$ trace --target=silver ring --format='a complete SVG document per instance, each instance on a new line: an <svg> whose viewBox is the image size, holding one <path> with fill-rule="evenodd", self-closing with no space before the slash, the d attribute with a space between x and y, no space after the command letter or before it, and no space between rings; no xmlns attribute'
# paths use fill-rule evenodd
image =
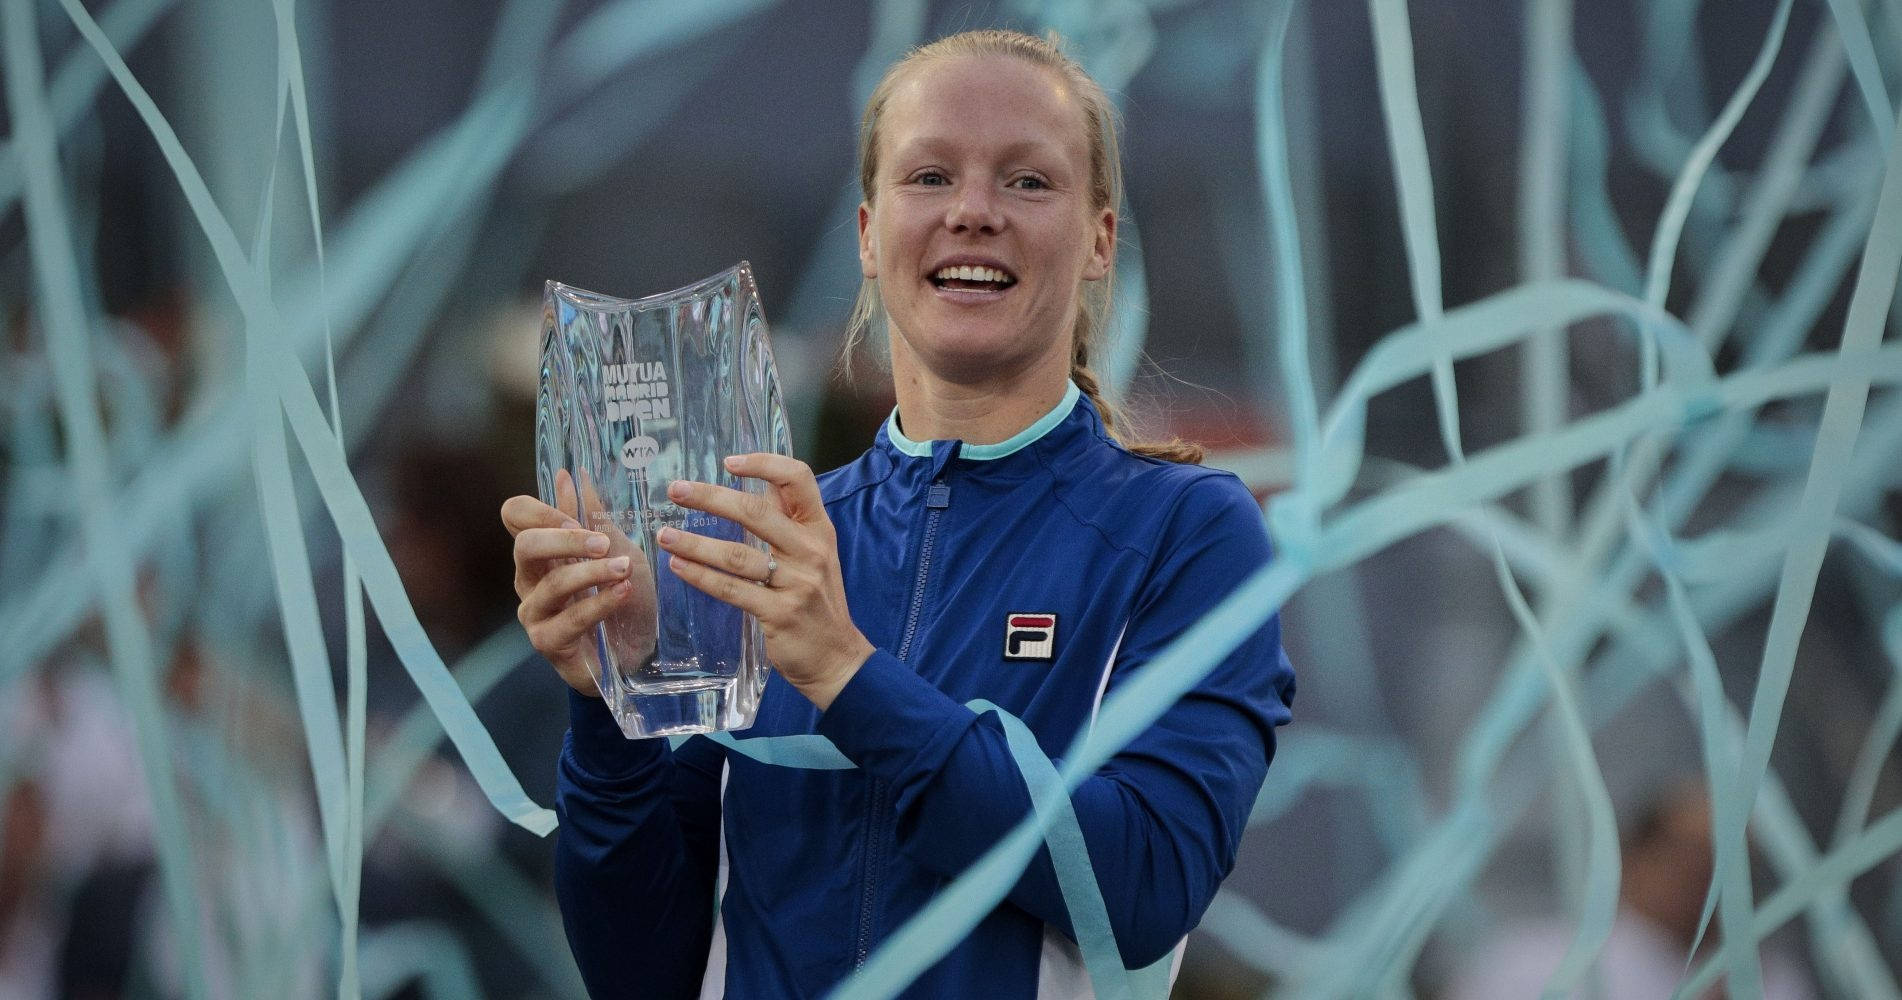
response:
<svg viewBox="0 0 1902 1000"><path fill-rule="evenodd" d="M757 582L760 586L770 588L778 566L776 559L769 555L765 577Z"/></svg>

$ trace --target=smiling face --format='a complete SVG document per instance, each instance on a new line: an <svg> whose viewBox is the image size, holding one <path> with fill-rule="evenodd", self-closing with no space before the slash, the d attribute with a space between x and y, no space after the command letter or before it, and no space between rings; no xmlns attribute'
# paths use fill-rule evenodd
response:
<svg viewBox="0 0 1902 1000"><path fill-rule="evenodd" d="M872 197L859 210L860 257L865 277L876 278L891 332L893 363L900 374L921 369L944 381L966 384L1050 372L1067 375L1082 282L1103 279L1114 260L1114 207L1092 204L1091 158L1082 109L1058 74L1021 60L1002 56L957 56L925 61L897 84L879 118Z"/></svg>

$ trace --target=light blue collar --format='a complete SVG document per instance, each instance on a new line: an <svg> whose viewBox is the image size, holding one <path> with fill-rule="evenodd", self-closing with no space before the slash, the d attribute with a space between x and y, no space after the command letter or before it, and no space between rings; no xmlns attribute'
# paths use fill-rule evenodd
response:
<svg viewBox="0 0 1902 1000"><path fill-rule="evenodd" d="M1067 381L1067 388L1061 400L1054 408L1017 434L1001 442L985 445L962 444L958 457L978 461L999 459L1012 454L1038 440L1058 425L1073 410L1081 393L1074 381ZM902 453L914 457L930 457L932 450L930 441L919 442L908 438L899 430L898 411L895 406L885 424L888 437L893 446Z"/></svg>

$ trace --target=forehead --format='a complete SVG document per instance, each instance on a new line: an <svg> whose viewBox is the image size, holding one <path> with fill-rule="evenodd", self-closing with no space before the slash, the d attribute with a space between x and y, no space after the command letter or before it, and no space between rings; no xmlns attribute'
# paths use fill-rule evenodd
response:
<svg viewBox="0 0 1902 1000"><path fill-rule="evenodd" d="M1082 106L1057 72L1009 56L957 56L930 60L908 72L893 91L880 118L880 141L886 152L898 155L948 146L985 149L1024 148L1073 157L1079 170L1089 161Z"/></svg>

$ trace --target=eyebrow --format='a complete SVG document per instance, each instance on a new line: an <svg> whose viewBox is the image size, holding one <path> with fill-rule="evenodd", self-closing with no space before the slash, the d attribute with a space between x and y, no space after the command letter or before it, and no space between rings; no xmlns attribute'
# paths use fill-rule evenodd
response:
<svg viewBox="0 0 1902 1000"><path fill-rule="evenodd" d="M1035 154L1062 156L1064 152L1061 145L1044 138L1027 138L1010 142L997 151L1001 159L1016 159ZM894 157L908 153L930 155L961 145L956 140L934 136L925 136L912 139L905 144L893 150Z"/></svg>

